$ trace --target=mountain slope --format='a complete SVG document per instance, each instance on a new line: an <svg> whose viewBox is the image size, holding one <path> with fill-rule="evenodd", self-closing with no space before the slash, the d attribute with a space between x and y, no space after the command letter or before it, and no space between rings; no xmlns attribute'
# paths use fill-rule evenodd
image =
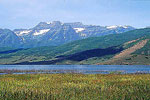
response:
<svg viewBox="0 0 150 100"><path fill-rule="evenodd" d="M0 47L16 47L21 46L22 42L22 40L12 31L8 29L0 29Z"/></svg>
<svg viewBox="0 0 150 100"><path fill-rule="evenodd" d="M127 32L120 34L113 34L105 36L99 37L94 37L81 40L76 41L60 46L56 48L59 52L62 52L67 55L68 54L70 54L82 51L87 50L98 48L106 48L114 46L118 46L124 44L126 42L137 39L142 37L146 37L150 36L150 29L148 28L144 28L146 29L139 29Z"/></svg>
<svg viewBox="0 0 150 100"><path fill-rule="evenodd" d="M129 62L130 60L129 58L133 56L137 59L137 57L144 57L148 56L149 58L150 50L149 46L150 40L149 42L150 36L150 28L146 28L142 29L139 29L127 32L120 34L113 34L105 36L88 38L86 39L76 41L59 46L51 47L40 47L20 50L12 53L6 54L0 54L0 63L3 64L15 64L13 63L20 64L125 64L127 63L117 63L121 60L128 59L125 61ZM115 55L121 55L122 58L117 60L113 60ZM125 54L120 53L125 52L129 53L126 55L132 55L128 57L124 57ZM127 64L133 64L131 62ZM136 57L133 55L137 55ZM113 53L110 52L112 51Z"/></svg>
<svg viewBox="0 0 150 100"><path fill-rule="evenodd" d="M131 47L130 47L127 49L114 56L113 58L108 60L109 61L98 63L99 64L115 64L113 65L119 64L123 65L125 64L129 65L127 64L138 65L150 65L150 38L148 35L147 37L139 39L140 40L133 41L135 42L131 44L133 45L130 44Z"/></svg>
<svg viewBox="0 0 150 100"><path fill-rule="evenodd" d="M115 58L120 58L128 56L138 50L142 48L146 45L149 40L150 39L147 39L143 40L139 42L133 46L129 48L124 50L119 54L113 57L113 58L117 59Z"/></svg>

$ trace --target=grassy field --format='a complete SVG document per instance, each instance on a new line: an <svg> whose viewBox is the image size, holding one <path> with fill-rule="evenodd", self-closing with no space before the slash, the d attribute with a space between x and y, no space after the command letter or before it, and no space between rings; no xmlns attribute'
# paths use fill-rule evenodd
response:
<svg viewBox="0 0 150 100"><path fill-rule="evenodd" d="M133 75L127 74L129 75L124 75L110 74L106 75L98 74L91 74L87 75L79 74L27 74L23 75L0 75L0 100L150 100L150 76L149 74Z"/></svg>

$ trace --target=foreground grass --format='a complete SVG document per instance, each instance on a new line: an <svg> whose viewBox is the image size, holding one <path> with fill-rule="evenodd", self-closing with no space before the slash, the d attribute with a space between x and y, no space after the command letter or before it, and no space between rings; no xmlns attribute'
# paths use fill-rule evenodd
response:
<svg viewBox="0 0 150 100"><path fill-rule="evenodd" d="M111 74L107 75L95 74L90 75L76 74L28 74L26 75L0 75L0 100L150 100L150 75L146 74L142 75L117 75Z"/></svg>

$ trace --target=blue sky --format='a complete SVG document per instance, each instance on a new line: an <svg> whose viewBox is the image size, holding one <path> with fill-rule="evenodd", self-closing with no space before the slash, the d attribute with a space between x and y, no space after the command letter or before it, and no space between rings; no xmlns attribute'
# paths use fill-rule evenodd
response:
<svg viewBox="0 0 150 100"><path fill-rule="evenodd" d="M103 26L116 25L130 25L138 28L143 27L150 26L150 0L0 0L0 28L7 28L11 29L20 28L30 28L34 26L40 22L44 22L59 21L57 20L64 22L81 22L85 24L99 25Z"/></svg>

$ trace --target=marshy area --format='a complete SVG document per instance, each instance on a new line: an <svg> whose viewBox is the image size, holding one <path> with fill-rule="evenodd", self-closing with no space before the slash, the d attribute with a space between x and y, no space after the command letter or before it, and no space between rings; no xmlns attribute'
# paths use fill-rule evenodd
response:
<svg viewBox="0 0 150 100"><path fill-rule="evenodd" d="M0 75L11 74L68 74L66 73L75 74L150 74L150 72L148 71L138 71L131 73L129 73L123 70L110 71L106 70L24 70L10 69L0 69Z"/></svg>
<svg viewBox="0 0 150 100"><path fill-rule="evenodd" d="M24 74L20 75L16 74L12 74L0 75L0 96L1 100L150 100L150 75L148 74L81 74L66 73L62 74Z"/></svg>

